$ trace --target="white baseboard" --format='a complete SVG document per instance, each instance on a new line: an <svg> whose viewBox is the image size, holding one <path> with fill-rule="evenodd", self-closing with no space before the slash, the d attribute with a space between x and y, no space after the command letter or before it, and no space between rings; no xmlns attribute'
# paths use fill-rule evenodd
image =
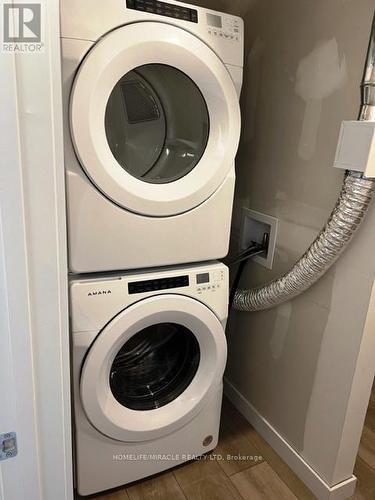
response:
<svg viewBox="0 0 375 500"><path fill-rule="evenodd" d="M246 398L225 378L224 385L224 393L233 404L244 416L249 422L288 465L295 473L306 485L317 498L319 500L343 500L351 497L354 493L357 479L354 475L347 480L331 487L311 468L308 464L262 416L258 412Z"/></svg>

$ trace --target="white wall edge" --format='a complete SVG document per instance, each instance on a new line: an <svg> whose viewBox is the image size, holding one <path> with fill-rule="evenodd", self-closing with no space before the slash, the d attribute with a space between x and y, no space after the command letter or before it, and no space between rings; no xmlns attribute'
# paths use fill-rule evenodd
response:
<svg viewBox="0 0 375 500"><path fill-rule="evenodd" d="M375 373L375 364L374 360L375 346L375 280L373 285L361 343L354 374L344 422L341 440L333 479L340 480L346 470L354 468L365 420Z"/></svg>
<svg viewBox="0 0 375 500"><path fill-rule="evenodd" d="M319 500L343 500L348 498L354 494L357 480L354 475L342 482L334 486L330 487L287 442L237 389L237 388L226 379L224 381L224 393L232 403L243 415L256 430L280 456Z"/></svg>
<svg viewBox="0 0 375 500"><path fill-rule="evenodd" d="M40 0L44 49L41 53L0 53L0 62L4 84L0 89L0 94L4 109L0 117L2 132L0 139L1 162L0 175L0 387L2 398L0 417L0 433L13 431L17 433L18 455L0 463L0 500L73 500L73 478L70 393L69 327L67 277L67 260L61 83L59 0Z"/></svg>

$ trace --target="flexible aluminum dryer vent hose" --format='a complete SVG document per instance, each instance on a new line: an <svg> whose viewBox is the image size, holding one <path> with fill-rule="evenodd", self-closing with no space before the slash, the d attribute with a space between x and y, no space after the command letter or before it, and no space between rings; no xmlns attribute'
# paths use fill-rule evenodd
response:
<svg viewBox="0 0 375 500"><path fill-rule="evenodd" d="M327 222L310 247L291 269L281 277L270 283L263 286L247 290L236 290L233 305L235 309L242 311L257 311L272 308L297 296L309 288L331 267L344 251L358 229L366 214L375 191L375 179L366 178L360 172L347 171L337 203ZM375 16L374 18L362 85L362 102L359 120L368 121L375 121Z"/></svg>

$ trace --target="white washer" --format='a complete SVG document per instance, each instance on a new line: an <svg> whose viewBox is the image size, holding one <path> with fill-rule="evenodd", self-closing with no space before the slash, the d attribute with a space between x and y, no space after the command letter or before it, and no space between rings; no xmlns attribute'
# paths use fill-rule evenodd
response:
<svg viewBox="0 0 375 500"><path fill-rule="evenodd" d="M213 449L217 445L222 395L222 378L226 362L227 349L224 330L227 318L228 298L228 268L219 262L130 274L72 280L70 289L72 334L77 490L83 496L122 485L159 472L189 460Z"/></svg>
<svg viewBox="0 0 375 500"><path fill-rule="evenodd" d="M240 18L171 0L167 3L155 0L61 0L61 19L65 154L67 185L70 272L80 273L163 266L221 258L227 254L229 238L235 175L234 162L240 135L239 94L242 82L243 52L243 23Z"/></svg>

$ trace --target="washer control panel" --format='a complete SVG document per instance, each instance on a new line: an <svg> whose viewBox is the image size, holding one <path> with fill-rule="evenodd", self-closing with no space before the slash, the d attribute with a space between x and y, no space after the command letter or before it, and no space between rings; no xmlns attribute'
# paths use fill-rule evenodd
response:
<svg viewBox="0 0 375 500"><path fill-rule="evenodd" d="M169 290L179 288L188 287L192 284L196 284L196 293L201 294L207 292L213 292L221 288L222 283L225 279L225 275L224 270L216 271L209 272L200 272L195 275L194 283L190 283L189 275L182 275L169 277L165 277L157 279L152 279L137 281L131 281L127 283L129 295L138 294L163 290Z"/></svg>
<svg viewBox="0 0 375 500"><path fill-rule="evenodd" d="M220 38L225 40L229 40L239 42L240 40L240 28L239 19L235 17L229 16L222 16L218 14L206 13L207 22L208 30L208 34L214 37Z"/></svg>
<svg viewBox="0 0 375 500"><path fill-rule="evenodd" d="M119 275L111 273L107 275L93 275L89 277L75 276L70 280L70 309L72 332L78 332L91 331L102 328L112 318L125 308L149 298L165 295L178 295L198 300L212 309L221 321L226 319L228 311L229 281L229 269L223 264L216 261L206 263L175 266L171 268L150 269L141 271L129 271ZM11 441L6 445L9 452Z"/></svg>
<svg viewBox="0 0 375 500"><path fill-rule="evenodd" d="M214 292L218 290L222 287L225 280L225 273L223 269L221 270L213 270L212 272L208 272L196 274L196 286L197 284L196 290L199 295L209 292Z"/></svg>
<svg viewBox="0 0 375 500"><path fill-rule="evenodd" d="M128 282L128 293L131 294L143 293L153 291L165 290L169 289L185 287L189 286L189 275L183 275L181 276L166 277L164 278L147 280Z"/></svg>

